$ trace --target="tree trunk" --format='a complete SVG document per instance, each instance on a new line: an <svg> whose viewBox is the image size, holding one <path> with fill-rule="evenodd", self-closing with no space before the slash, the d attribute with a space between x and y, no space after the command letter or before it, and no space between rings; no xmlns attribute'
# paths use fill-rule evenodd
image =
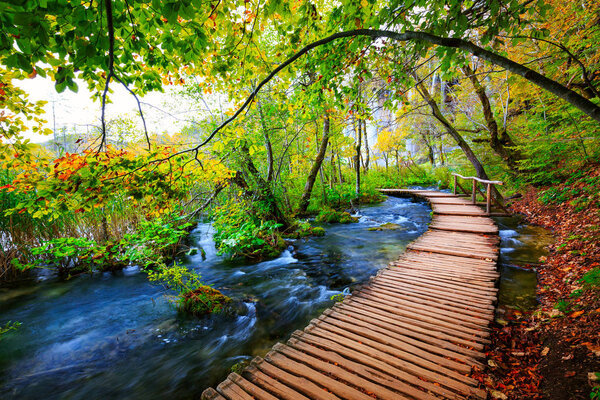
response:
<svg viewBox="0 0 600 400"><path fill-rule="evenodd" d="M250 155L248 147L245 144L238 148L243 168L251 181L251 185L241 176L237 176L234 182L244 189L246 196L251 196L253 203L260 203L260 218L267 220L273 220L282 225L283 230L290 226L288 219L281 210L271 189L270 183L265 180L260 174L253 161Z"/></svg>
<svg viewBox="0 0 600 400"><path fill-rule="evenodd" d="M367 131L366 120L365 121L364 119L363 124L364 145L366 151L365 162L365 172L368 172L369 168L370 157L370 153L368 141L368 135Z"/></svg>
<svg viewBox="0 0 600 400"><path fill-rule="evenodd" d="M261 101L257 101L257 106L262 127L264 140L265 144L265 148L267 153L267 161L268 165L267 178L267 182L271 183L273 181L274 169L274 165L272 145L269 136L269 134L264 116L262 109Z"/></svg>
<svg viewBox="0 0 600 400"><path fill-rule="evenodd" d="M298 208L298 214L305 214L308 207L311 195L317 175L322 165L326 152L329 139L330 123L329 115L326 113L324 117L323 130L323 134L317 156L309 173L301 199Z"/></svg>
<svg viewBox="0 0 600 400"><path fill-rule="evenodd" d="M477 177L481 179L490 180L484 168L471 148L454 127L443 115L440 110L438 105L429 93L417 75L413 74L417 82L417 88L423 99L427 102L431 109L434 117L445 127L447 131L455 140L475 169ZM496 188L492 185L494 195L500 202L503 198Z"/></svg>
<svg viewBox="0 0 600 400"><path fill-rule="evenodd" d="M509 136L505 128L499 130L497 122L493 114L489 99L483 87L472 70L469 65L465 65L462 69L464 74L469 78L481 103L483 110L483 114L490 136L489 144L495 153L502 158L511 171L518 173L517 161L524 159L521 153L511 148L515 144Z"/></svg>
<svg viewBox="0 0 600 400"><path fill-rule="evenodd" d="M360 169L361 147L361 140L362 136L361 131L361 124L360 120L357 120L358 124L357 128L355 123L356 137L357 141L355 149L356 152L354 158L355 175L356 179L356 187L355 192L356 200L359 201L360 197Z"/></svg>

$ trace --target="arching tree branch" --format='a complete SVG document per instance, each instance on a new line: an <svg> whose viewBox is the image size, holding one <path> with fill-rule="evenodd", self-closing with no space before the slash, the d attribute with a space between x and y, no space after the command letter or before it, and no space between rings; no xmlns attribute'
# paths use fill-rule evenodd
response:
<svg viewBox="0 0 600 400"><path fill-rule="evenodd" d="M387 30L358 29L336 33L309 44L280 64L265 78L260 82L237 111L220 125L203 141L194 148L183 152L193 151L205 145L213 139L217 133L238 117L252 102L261 89L280 72L313 49L327 44L339 39L360 36L366 36L375 39L386 38L403 42L410 41L423 42L445 47L460 49L523 77L532 83L566 101L600 123L600 107L572 90L553 80L523 65L478 46L469 41L463 39L442 37L423 32L406 31L401 33Z"/></svg>

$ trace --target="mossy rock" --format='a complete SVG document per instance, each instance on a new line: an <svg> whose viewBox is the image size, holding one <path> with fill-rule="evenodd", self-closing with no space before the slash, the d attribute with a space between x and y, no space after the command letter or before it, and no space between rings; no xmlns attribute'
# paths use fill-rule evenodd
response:
<svg viewBox="0 0 600 400"><path fill-rule="evenodd" d="M209 286L202 286L194 290L182 293L179 300L179 310L193 315L200 316L212 313L219 313L223 311L227 305L231 303L232 299L222 294L220 291Z"/></svg>
<svg viewBox="0 0 600 400"><path fill-rule="evenodd" d="M339 223L345 224L358 222L358 218L351 216L348 212L338 211L331 209L327 209L321 211L315 220L316 222Z"/></svg>
<svg viewBox="0 0 600 400"><path fill-rule="evenodd" d="M368 228L368 231L375 231L394 230L402 229L404 228L400 225L392 223L385 223L377 227L374 227Z"/></svg>
<svg viewBox="0 0 600 400"><path fill-rule="evenodd" d="M285 233L283 236L290 239L296 239L303 238L311 236L325 236L325 229L321 227L315 227L311 226L307 223L301 223L298 227L294 232L289 233Z"/></svg>

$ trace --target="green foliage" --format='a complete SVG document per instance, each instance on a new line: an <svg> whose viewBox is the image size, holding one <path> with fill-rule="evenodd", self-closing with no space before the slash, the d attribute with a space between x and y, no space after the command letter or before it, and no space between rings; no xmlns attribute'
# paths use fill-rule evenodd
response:
<svg viewBox="0 0 600 400"><path fill-rule="evenodd" d="M213 211L213 226L216 230L214 237L218 253L227 255L232 258L243 257L250 259L258 259L277 256L286 246L284 241L278 231L281 225L273 221L262 221L250 211L250 207L243 202L230 201Z"/></svg>
<svg viewBox="0 0 600 400"><path fill-rule="evenodd" d="M53 239L45 242L40 246L31 248L31 254L35 261L27 263L22 263L16 258L11 262L20 269L39 268L56 270L62 276L69 276L80 273L112 270L119 269L129 264L136 264L143 268L162 265L174 257L182 238L187 235L186 227L191 226L173 215L169 215L149 220L143 220L134 233L125 235L123 239L119 241L110 240L103 244L99 244L95 240L82 237L66 237Z"/></svg>
<svg viewBox="0 0 600 400"><path fill-rule="evenodd" d="M198 316L201 316L206 314L222 312L227 304L231 302L230 298L224 295L219 291L211 287L204 284L200 281L201 276L187 269L186 267L175 262L173 265L161 265L147 271L148 277L150 281L160 283L177 292L174 302L179 311Z"/></svg>
<svg viewBox="0 0 600 400"><path fill-rule="evenodd" d="M600 267L596 267L589 270L589 271L584 274L580 280L584 285L585 288L600 288Z"/></svg>
<svg viewBox="0 0 600 400"><path fill-rule="evenodd" d="M358 222L358 218L352 216L347 212L342 211L338 211L328 208L321 211L318 215L315 220L317 222L336 223L340 223L345 224Z"/></svg>
<svg viewBox="0 0 600 400"><path fill-rule="evenodd" d="M292 226L293 232L284 232L282 237L295 239L302 238L312 236L325 236L325 229L321 227L315 227L311 226L309 222L305 221L298 221L295 226Z"/></svg>
<svg viewBox="0 0 600 400"><path fill-rule="evenodd" d="M333 295L330 298L330 299L336 302L340 302L344 300L345 299L345 295L342 293L337 293L339 294Z"/></svg>
<svg viewBox="0 0 600 400"><path fill-rule="evenodd" d="M144 220L140 222L135 233L130 234L126 234L121 243L125 250L124 255L129 262L138 264L142 267L149 267L165 263L173 258L181 241L188 233L186 229L192 224L186 223L180 218L172 214L148 220Z"/></svg>
<svg viewBox="0 0 600 400"><path fill-rule="evenodd" d="M4 326L0 326L0 341L2 337L2 336L7 333L11 331L17 330L22 324L20 322L16 322L8 321Z"/></svg>
<svg viewBox="0 0 600 400"><path fill-rule="evenodd" d="M577 171L573 171L569 176L562 184L550 187L540 193L539 200L542 204L562 204L567 202L576 209L574 211L581 211L589 206L593 202L599 200L598 187L600 187L600 175L586 175L587 169L582 169Z"/></svg>
<svg viewBox="0 0 600 400"><path fill-rule="evenodd" d="M597 385L592 388L589 396L590 398L590 400L600 400L600 385ZM600 379L600 374L596 372L595 374L597 380Z"/></svg>
<svg viewBox="0 0 600 400"><path fill-rule="evenodd" d="M561 299L554 305L554 309L556 309L565 314L569 313L571 309L571 304L568 300L562 299Z"/></svg>
<svg viewBox="0 0 600 400"><path fill-rule="evenodd" d="M108 243L104 245L99 245L93 240L82 238L65 237L50 240L45 242L41 246L30 249L32 256L37 258L31 263L22 264L17 258L13 259L13 264L20 269L39 268L56 270L62 276L77 274L88 272L112 270L121 267L125 265L121 258L120 248L118 243Z"/></svg>

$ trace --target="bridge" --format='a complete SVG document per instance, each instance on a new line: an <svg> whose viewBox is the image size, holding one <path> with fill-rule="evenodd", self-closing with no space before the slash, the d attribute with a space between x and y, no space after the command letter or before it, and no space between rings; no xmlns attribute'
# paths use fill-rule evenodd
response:
<svg viewBox="0 0 600 400"><path fill-rule="evenodd" d="M210 388L202 393L203 400L343 399L486 399L487 393L470 374L474 366L483 368L485 345L489 343L489 324L493 319L497 288L498 229L490 217L489 199L486 211L475 205L475 193L471 199L438 191L382 189L385 194L424 197L431 205L434 214L428 231L409 245L406 252L396 261L391 263L368 282L314 320L302 331L295 331L286 344L277 343L264 358L257 357L240 374L232 373L214 389Z"/></svg>

